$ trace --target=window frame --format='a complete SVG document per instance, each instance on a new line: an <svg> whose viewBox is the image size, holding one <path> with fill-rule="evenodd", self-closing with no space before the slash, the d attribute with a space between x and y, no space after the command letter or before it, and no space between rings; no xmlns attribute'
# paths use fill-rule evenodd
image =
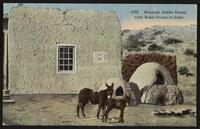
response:
<svg viewBox="0 0 200 129"><path fill-rule="evenodd" d="M77 44L69 44L57 43L56 58L56 73L59 74L72 74L76 73L76 54ZM67 70L59 71L59 67L58 69L59 63L59 47L62 47L60 46L65 47L74 47L73 51L74 49L73 54L74 54L73 57L73 63L74 61L73 66L73 70Z"/></svg>

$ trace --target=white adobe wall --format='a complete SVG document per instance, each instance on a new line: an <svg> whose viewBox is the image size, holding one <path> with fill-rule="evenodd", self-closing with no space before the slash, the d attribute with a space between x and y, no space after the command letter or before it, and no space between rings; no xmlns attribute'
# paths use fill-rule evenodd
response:
<svg viewBox="0 0 200 129"><path fill-rule="evenodd" d="M49 94L53 93L57 94L72 93L77 93L81 89L85 87L91 88L97 91L107 79L113 77L121 77L121 30L119 21L116 14L113 12L101 12L77 10L69 10L64 13L62 11L55 9L48 9L40 8L39 9L18 7L20 8L12 8L9 18L9 42L8 46L9 56L9 85L12 94ZM75 74L67 75L62 75L56 74L56 43L77 44L77 70ZM105 59L105 63L94 63L93 56L93 52L97 51L102 51L106 53Z"/></svg>

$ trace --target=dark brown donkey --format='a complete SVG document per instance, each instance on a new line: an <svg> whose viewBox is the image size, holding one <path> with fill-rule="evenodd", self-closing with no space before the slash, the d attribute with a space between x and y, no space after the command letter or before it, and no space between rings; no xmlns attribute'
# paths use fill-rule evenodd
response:
<svg viewBox="0 0 200 129"><path fill-rule="evenodd" d="M99 114L102 108L102 110L104 110L106 106L106 102L108 98L112 97L114 83L110 84L112 85L110 87L106 82L105 84L107 88L107 89L97 92L97 91L95 92L92 90L88 88L86 88L82 89L79 93L79 97L77 107L77 117L81 117L79 115L79 109L81 108L82 113L83 117L87 117L86 116L84 112L84 109L85 105L89 103L90 102L92 104L98 104L97 118L99 119Z"/></svg>
<svg viewBox="0 0 200 129"><path fill-rule="evenodd" d="M107 107L106 111L104 111L102 119L102 122L106 122L108 117L108 113L113 109L116 108L114 109L119 109L120 111L119 123L120 122L124 123L122 122L124 122L123 116L125 107L126 107L126 103L130 104L130 96L125 96L125 98L123 99L117 99L111 98L107 100Z"/></svg>

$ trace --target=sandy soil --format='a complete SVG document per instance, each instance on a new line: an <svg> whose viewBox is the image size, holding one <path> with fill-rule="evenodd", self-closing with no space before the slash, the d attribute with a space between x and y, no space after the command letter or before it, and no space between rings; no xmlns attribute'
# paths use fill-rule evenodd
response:
<svg viewBox="0 0 200 129"><path fill-rule="evenodd" d="M15 100L15 104L3 104L3 121L8 125L66 125L64 126L71 125L84 125L91 126L89 125L98 126L196 126L196 117L190 115L186 115L181 117L175 116L169 116L161 117L153 115L152 112L154 109L158 109L163 108L161 109L172 108L180 108L184 107L191 108L196 110L196 105L187 104L172 106L159 106L153 105L141 104L137 106L127 106L124 113L124 123L118 123L117 120L119 114L119 110L112 110L109 116L110 120L106 123L102 123L101 121L96 118L97 105L87 105L85 111L87 118L80 118L80 119L76 117L76 113L77 95L18 95L11 98Z"/></svg>

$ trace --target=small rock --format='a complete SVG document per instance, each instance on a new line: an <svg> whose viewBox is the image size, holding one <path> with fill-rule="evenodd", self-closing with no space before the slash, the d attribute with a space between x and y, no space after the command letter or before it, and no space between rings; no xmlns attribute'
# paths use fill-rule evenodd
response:
<svg viewBox="0 0 200 129"><path fill-rule="evenodd" d="M152 113L152 114L157 115L159 113L160 109L155 109Z"/></svg>
<svg viewBox="0 0 200 129"><path fill-rule="evenodd" d="M159 114L161 115L165 115L168 114L164 111L159 111Z"/></svg>
<svg viewBox="0 0 200 129"><path fill-rule="evenodd" d="M179 116L183 115L183 111L180 109L175 109L171 112L175 112L174 113L175 116Z"/></svg>
<svg viewBox="0 0 200 129"><path fill-rule="evenodd" d="M169 115L172 116L170 115L176 116L180 116L189 114L195 116L196 116L196 111L193 109L185 108L181 108L183 109L165 109L167 110L161 109L155 109L153 112L154 115Z"/></svg>
<svg viewBox="0 0 200 129"><path fill-rule="evenodd" d="M182 111L183 115L190 114L190 110L192 109L187 109L183 108Z"/></svg>
<svg viewBox="0 0 200 129"><path fill-rule="evenodd" d="M166 115L171 115L172 111L170 110L168 110L164 111L168 114Z"/></svg>

